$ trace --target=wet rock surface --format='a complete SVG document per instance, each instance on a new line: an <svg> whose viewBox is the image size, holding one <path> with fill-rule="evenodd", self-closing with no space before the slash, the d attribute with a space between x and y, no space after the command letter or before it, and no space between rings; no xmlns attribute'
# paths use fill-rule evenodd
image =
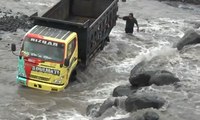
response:
<svg viewBox="0 0 200 120"><path fill-rule="evenodd" d="M155 96L157 95L139 94L135 94L133 95L129 95L127 98L123 97L113 98L109 98L106 100L101 104L93 104L88 106L86 112L87 115L91 117L97 117L107 116L106 114L110 112L111 110L113 114L113 107L123 109L127 111L128 112L134 112L138 110L149 108L159 109L164 105L166 101L161 97ZM154 114L149 113L144 117L155 118L152 116L157 116ZM147 120L149 120L148 118Z"/></svg>
<svg viewBox="0 0 200 120"><path fill-rule="evenodd" d="M99 111L101 104L102 103L98 103L89 105L88 106L86 110L86 114L87 116L96 117L97 115L98 110Z"/></svg>
<svg viewBox="0 0 200 120"><path fill-rule="evenodd" d="M181 81L173 74L173 73L166 70L149 70L147 66L152 62L147 62L144 61L140 62L131 70L129 80L130 84L128 85L121 85L114 88L113 93L113 97L106 100L100 105L98 110L97 111L96 106L92 106L89 111L87 115L98 118L101 118L113 107L122 109L128 112L135 112L139 110L151 108L155 109L159 109L163 107L166 102L166 100L160 96L152 94L142 93L137 93L137 91L146 87L153 85L160 86L174 84L175 84ZM159 116L157 113L153 112L149 111L151 112L147 112L141 116L140 116L134 119L138 120L159 120ZM124 118L121 120L126 120L133 119L132 117L127 117L129 118ZM90 114L92 109L96 109L95 114L94 113ZM127 96L125 97L122 96Z"/></svg>
<svg viewBox="0 0 200 120"><path fill-rule="evenodd" d="M150 78L149 83L150 85L154 84L158 86L165 85L174 84L172 83L180 82L180 80L174 76L171 72L163 70L159 71L158 71Z"/></svg>
<svg viewBox="0 0 200 120"><path fill-rule="evenodd" d="M151 108L159 109L160 108L164 105L165 101L163 98L156 96L152 95L148 95L142 94L144 95L133 95L128 97L125 102L125 107L126 111L131 112L136 111L140 109Z"/></svg>
<svg viewBox="0 0 200 120"><path fill-rule="evenodd" d="M113 97L127 96L133 94L137 91L138 88L137 87L133 87L129 85L122 85L124 86L119 86L114 89L113 92Z"/></svg>
<svg viewBox="0 0 200 120"><path fill-rule="evenodd" d="M146 120L159 120L159 115L156 113L152 111L147 111L147 112L143 114L145 115L143 115L145 119Z"/></svg>
<svg viewBox="0 0 200 120"><path fill-rule="evenodd" d="M167 85L175 83L180 81L179 79L174 76L171 72L164 70L158 70L156 71L146 71L142 73L136 74L132 72L131 73L129 80L129 82L130 82L132 86L142 87L147 86L149 86L153 84L160 86L161 85Z"/></svg>
<svg viewBox="0 0 200 120"><path fill-rule="evenodd" d="M159 116L156 112L152 111L148 110L150 111L147 111L141 115L135 117L133 120L160 120L159 117Z"/></svg>
<svg viewBox="0 0 200 120"><path fill-rule="evenodd" d="M5 31L15 32L18 28L22 29L26 31L32 27L33 25L32 21L30 19L27 15L25 15L22 13L15 13L11 10L6 10L6 8L4 9L0 9L0 30Z"/></svg>
<svg viewBox="0 0 200 120"><path fill-rule="evenodd" d="M200 34L198 33L194 30L188 30L185 34L179 41L176 46L178 50L180 50L185 46L193 44L199 44L200 42Z"/></svg>

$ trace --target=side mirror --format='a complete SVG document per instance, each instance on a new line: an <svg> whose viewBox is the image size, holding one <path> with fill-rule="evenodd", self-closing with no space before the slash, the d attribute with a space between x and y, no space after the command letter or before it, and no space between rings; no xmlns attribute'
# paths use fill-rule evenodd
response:
<svg viewBox="0 0 200 120"><path fill-rule="evenodd" d="M16 46L13 42L11 45L11 51L14 51L12 52L16 51Z"/></svg>
<svg viewBox="0 0 200 120"><path fill-rule="evenodd" d="M64 62L64 65L68 67L69 65L69 59L67 57Z"/></svg>

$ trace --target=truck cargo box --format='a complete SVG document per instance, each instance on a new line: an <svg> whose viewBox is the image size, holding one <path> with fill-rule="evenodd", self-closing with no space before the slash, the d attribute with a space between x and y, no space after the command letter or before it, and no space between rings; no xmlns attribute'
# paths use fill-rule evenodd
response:
<svg viewBox="0 0 200 120"><path fill-rule="evenodd" d="M116 16L118 8L117 4L118 0L62 0L59 2L49 10L45 13L43 15L39 16L36 14L32 15L35 24L38 25L56 28L76 32L78 35L78 39L79 51L78 55L81 61L82 65L87 65L91 59L98 51L104 47L106 40L108 40L109 34L112 28L115 26L117 17Z"/></svg>

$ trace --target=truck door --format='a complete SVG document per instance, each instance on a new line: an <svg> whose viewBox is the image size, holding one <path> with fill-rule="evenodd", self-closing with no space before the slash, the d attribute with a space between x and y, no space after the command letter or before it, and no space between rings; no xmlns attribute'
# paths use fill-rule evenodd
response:
<svg viewBox="0 0 200 120"><path fill-rule="evenodd" d="M69 67L69 72L72 72L75 67L76 67L78 60L78 49L77 42L77 38L76 37L70 41L67 46L66 58L69 59L69 64L68 69Z"/></svg>

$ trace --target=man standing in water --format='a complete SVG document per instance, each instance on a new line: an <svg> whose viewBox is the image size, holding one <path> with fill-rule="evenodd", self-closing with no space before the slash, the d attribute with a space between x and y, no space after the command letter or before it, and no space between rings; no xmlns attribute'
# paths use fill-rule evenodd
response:
<svg viewBox="0 0 200 120"><path fill-rule="evenodd" d="M132 34L134 30L134 24L136 24L137 28L137 32L139 32L139 26L137 21L135 17L134 19L133 13L129 13L129 16L119 17L120 18L126 21L126 25L125 30L126 33L131 33Z"/></svg>

